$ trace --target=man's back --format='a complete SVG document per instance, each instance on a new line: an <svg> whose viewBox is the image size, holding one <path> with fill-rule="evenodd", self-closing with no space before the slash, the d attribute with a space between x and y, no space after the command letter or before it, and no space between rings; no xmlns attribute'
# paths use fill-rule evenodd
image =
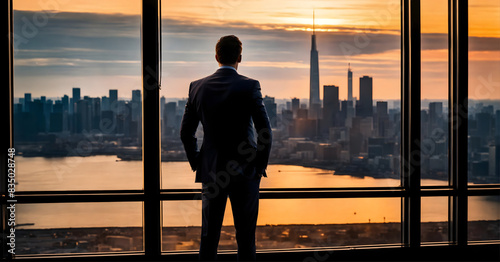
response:
<svg viewBox="0 0 500 262"><path fill-rule="evenodd" d="M215 174L225 168L230 161L236 161L242 169L247 170L250 163L257 171L263 171L266 167L271 143L266 143L270 138L270 126L263 102L258 81L238 74L235 69L221 68L213 74L191 83L188 100L186 104L186 114L184 115L181 133L181 137L184 143L188 145L186 149L189 158L191 152L192 167L197 171L196 182L212 182ZM198 121L202 122L204 134L203 143L199 156L193 151L196 141L193 137L194 128L193 123ZM255 133L261 134L261 145L258 152ZM243 172L248 176L255 175L248 172Z"/></svg>
<svg viewBox="0 0 500 262"><path fill-rule="evenodd" d="M239 75L235 70L229 69L219 69L215 74L200 80L193 82L191 92L194 94L192 103L193 103L204 129L204 146L213 147L226 151L235 151L240 143L250 143L254 144L253 134L254 134L251 120L252 108L253 110L252 101L253 92L258 85L258 81Z"/></svg>

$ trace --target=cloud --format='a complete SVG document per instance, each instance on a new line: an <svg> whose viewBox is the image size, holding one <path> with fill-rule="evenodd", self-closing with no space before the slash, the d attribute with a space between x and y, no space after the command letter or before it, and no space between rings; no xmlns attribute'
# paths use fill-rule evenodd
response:
<svg viewBox="0 0 500 262"><path fill-rule="evenodd" d="M49 85L44 83L43 78L72 77L80 81L94 77L131 76L140 76L140 58L141 52L140 29L140 15L80 13L65 12L55 13L45 13L47 21L38 19L40 12L22 11L15 11L14 17L15 49L15 77L40 77L39 86L50 89ZM247 21L220 22L216 23L192 19L182 19L164 18L162 23L163 57L164 75L169 78L166 82L185 87L185 81L212 73L217 66L214 57L215 44L221 35L235 34L243 41L243 62L246 68L242 67L242 71L270 83L279 83L280 79L290 86L295 78L300 83L307 83L311 44L311 32L301 24L257 24ZM398 30L388 29L369 29L352 26L321 26L325 31L316 32L322 75L338 75L344 77L346 62L351 62L356 68L359 74L372 74L392 79L399 84L400 34ZM500 38L470 37L470 50L487 53L500 50ZM447 49L447 35L443 34L422 34L422 47L423 51ZM270 92L277 96L282 90L282 86ZM15 86L21 90L28 90L31 86ZM98 88L107 90L107 86L95 86ZM84 82L74 84L84 86ZM283 16L290 15L282 12Z"/></svg>

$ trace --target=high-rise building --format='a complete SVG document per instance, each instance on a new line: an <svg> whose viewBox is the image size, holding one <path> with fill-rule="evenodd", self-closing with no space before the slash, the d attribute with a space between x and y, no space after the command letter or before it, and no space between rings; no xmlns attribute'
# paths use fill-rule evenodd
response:
<svg viewBox="0 0 500 262"><path fill-rule="evenodd" d="M68 112L69 110L69 97L66 95L65 94L62 98L61 103L62 101L62 110Z"/></svg>
<svg viewBox="0 0 500 262"><path fill-rule="evenodd" d="M77 87L74 87L72 90L72 94L73 102L76 103L81 99L81 89Z"/></svg>
<svg viewBox="0 0 500 262"><path fill-rule="evenodd" d="M388 105L387 101L377 101L376 106L377 113L377 117L388 117Z"/></svg>
<svg viewBox="0 0 500 262"><path fill-rule="evenodd" d="M138 121L141 119L142 105L141 94L141 90L132 90L131 110L132 118L133 121Z"/></svg>
<svg viewBox="0 0 500 262"><path fill-rule="evenodd" d="M118 90L114 89L110 89L109 92L109 98L111 109L112 111L116 111L118 104L117 106L118 98Z"/></svg>
<svg viewBox="0 0 500 262"><path fill-rule="evenodd" d="M141 90L132 90L132 101L135 102L141 102Z"/></svg>
<svg viewBox="0 0 500 262"><path fill-rule="evenodd" d="M476 114L477 128L477 135L480 137L482 146L483 145L487 145L486 144L488 140L488 136L490 135L491 127L491 114L482 112Z"/></svg>
<svg viewBox="0 0 500 262"><path fill-rule="evenodd" d="M163 127L162 129L165 136L173 136L177 134L176 129L177 124L176 121L176 117L177 103L175 102L169 102L165 104L164 108Z"/></svg>
<svg viewBox="0 0 500 262"><path fill-rule="evenodd" d="M110 104L109 97L105 96L102 96L101 99L101 111L110 111L111 109Z"/></svg>
<svg viewBox="0 0 500 262"><path fill-rule="evenodd" d="M340 125L342 126L351 127L351 120L354 115L353 105L353 101L345 100L343 100L339 103L341 103L341 107L339 115L340 115Z"/></svg>
<svg viewBox="0 0 500 262"><path fill-rule="evenodd" d="M321 108L321 104L319 90L319 61L317 48L316 43L316 37L314 27L314 12L313 15L313 33L311 37L311 41L310 64L310 86L309 109L309 117L312 119L317 119L319 116L319 109Z"/></svg>
<svg viewBox="0 0 500 262"><path fill-rule="evenodd" d="M84 130L89 131L91 130L92 117L91 110L91 101L88 99L84 99L77 102L76 103L76 112L74 126L75 124L74 131L76 133L82 133Z"/></svg>
<svg viewBox="0 0 500 262"><path fill-rule="evenodd" d="M294 117L297 117L297 112L300 107L300 99L298 98L292 98L291 102L292 110Z"/></svg>
<svg viewBox="0 0 500 262"><path fill-rule="evenodd" d="M350 101L354 101L353 94L353 85L352 87L353 81L352 83L353 74L350 67L350 62L348 65L348 96L347 100Z"/></svg>
<svg viewBox="0 0 500 262"><path fill-rule="evenodd" d="M374 128L377 132L378 137L386 137L387 133L386 130L390 128L389 125L390 124L389 120L388 109L388 105L387 101L377 101L376 106L376 117L374 123Z"/></svg>
<svg viewBox="0 0 500 262"><path fill-rule="evenodd" d="M339 105L339 87L334 85L324 85L323 88L324 92L323 93L323 103L324 101L323 110L323 123L326 130L327 130L331 127L338 126L338 116L340 108Z"/></svg>
<svg viewBox="0 0 500 262"><path fill-rule="evenodd" d="M441 117L442 119L443 111L443 103L441 102L430 102L429 105L429 121L434 124L438 122Z"/></svg>
<svg viewBox="0 0 500 262"><path fill-rule="evenodd" d="M496 144L489 147L489 176L491 177L500 178L500 145Z"/></svg>
<svg viewBox="0 0 500 262"><path fill-rule="evenodd" d="M69 113L71 114L75 114L76 116L77 110L77 104L81 99L81 92L80 88L76 87L75 87L73 88L72 89L72 97L70 100L70 109Z"/></svg>
<svg viewBox="0 0 500 262"><path fill-rule="evenodd" d="M369 117L373 115L373 82L372 77L366 76L364 76L360 78L360 85L359 90L360 97L359 101L356 105L356 116L365 117Z"/></svg>
<svg viewBox="0 0 500 262"><path fill-rule="evenodd" d="M500 142L500 110L496 110L495 119L496 128L495 135L497 139L497 144L499 144Z"/></svg>
<svg viewBox="0 0 500 262"><path fill-rule="evenodd" d="M30 110L30 105L32 101L31 93L26 93L24 94L24 98L23 111L25 112L29 112Z"/></svg>
<svg viewBox="0 0 500 262"><path fill-rule="evenodd" d="M31 124L34 129L35 133L44 132L46 131L46 124L44 110L44 105L40 99L35 99L30 103L29 107L30 111L30 115L33 117L31 121L33 121Z"/></svg>
<svg viewBox="0 0 500 262"><path fill-rule="evenodd" d="M270 122L271 127L273 128L277 127L277 104L275 103L275 99L274 97L270 97L266 95L263 99L263 102L265 106Z"/></svg>
<svg viewBox="0 0 500 262"><path fill-rule="evenodd" d="M160 116L162 120L164 116L164 114L163 116L165 107L166 99L163 95L160 99Z"/></svg>
<svg viewBox="0 0 500 262"><path fill-rule="evenodd" d="M64 122L63 117L64 115L63 104L61 100L57 100L54 105L53 108L53 112L50 113L49 132L62 132L63 130Z"/></svg>

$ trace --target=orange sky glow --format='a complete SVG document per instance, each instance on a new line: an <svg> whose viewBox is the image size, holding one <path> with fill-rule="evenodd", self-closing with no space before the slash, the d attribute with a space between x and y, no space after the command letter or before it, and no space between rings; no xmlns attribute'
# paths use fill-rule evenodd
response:
<svg viewBox="0 0 500 262"><path fill-rule="evenodd" d="M315 28L318 33L318 42L322 40L323 35L333 32L363 33L369 30L380 30L387 34L399 35L400 25L400 9L398 0L386 1L362 0L352 1L252 0L216 0L212 1L196 0L170 1L163 0L162 5L162 17L210 25L252 26L263 30L278 29L293 31L312 31L312 13L315 9ZM374 99L399 99L400 76L398 70L400 56L399 51L391 51L374 54L363 54L346 57L326 55L319 47L320 85L335 84L341 86L340 99L346 98L346 63L352 64L356 80L363 75L374 75ZM55 0L46 2L30 0L14 0L14 9L31 11L50 10L57 12L72 12L141 15L141 0ZM448 55L446 45L442 49L426 50L422 51L422 97L431 99L446 98L448 92L446 71ZM470 2L469 33L470 37L489 37L500 38L500 2L496 0L475 0ZM447 0L422 0L422 33L447 33ZM291 96L308 97L309 78L305 77L290 79L269 79L261 82L268 95L286 99ZM308 61L248 61L244 60L240 66L242 74L252 68L260 67L275 68L292 68L308 72ZM471 51L469 57L470 61L484 61L492 64L494 68L500 69L500 51ZM188 83L199 76L175 80L169 78L175 75L166 73L164 82L180 87L168 89L173 97L185 97ZM396 65L393 74L378 74L375 68L381 63ZM475 67L471 64L471 74L478 73L488 77L493 74L493 83L500 82L498 74L485 72L481 69ZM500 88L488 96L500 99ZM471 77L471 88L477 85L477 77ZM163 61L167 64L183 63L183 61ZM354 84L354 95L357 96L357 84L355 79ZM364 66L357 66L357 62L363 62ZM338 62L342 68L333 62ZM197 67L197 63L191 65ZM373 67L368 66L372 62Z"/></svg>

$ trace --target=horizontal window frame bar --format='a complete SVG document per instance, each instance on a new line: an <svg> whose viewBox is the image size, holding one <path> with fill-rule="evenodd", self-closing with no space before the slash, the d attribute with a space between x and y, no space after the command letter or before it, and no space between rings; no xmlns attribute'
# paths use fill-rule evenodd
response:
<svg viewBox="0 0 500 262"><path fill-rule="evenodd" d="M37 203L68 203L91 202L143 202L146 198L143 192L127 193L119 193L119 192L108 193L108 194L95 192L92 194L70 194L62 192L52 192L52 194L38 194L38 192L26 192L16 196L16 203L24 204ZM278 190L279 191L266 190L260 192L260 199L312 199L316 198L321 199L360 198L385 198L398 197L396 198L408 197L409 192L402 189L398 190L383 190L373 191L361 190L357 191L353 190L342 191L338 190L292 190L288 191ZM201 200L201 190L189 190L191 191L163 192L158 196L158 201ZM427 189L420 192L420 197L457 196L460 192L455 190L443 188L445 189ZM477 196L500 195L500 188L482 189L468 190L465 196ZM2 197L2 204L12 203L7 201L7 197Z"/></svg>
<svg viewBox="0 0 500 262"><path fill-rule="evenodd" d="M468 185L468 188L469 190L474 189L495 189L500 188L500 184L481 184L475 185L476 184L472 185Z"/></svg>
<svg viewBox="0 0 500 262"><path fill-rule="evenodd" d="M17 204L26 204L59 203L77 203L90 202L94 203L105 202L144 202L145 198L144 194L139 194L73 194L75 195L69 194L65 195L59 194L45 194L37 195L39 194L27 195L17 195L15 199ZM6 200L7 199L2 199L2 204L9 203L13 203Z"/></svg>
<svg viewBox="0 0 500 262"><path fill-rule="evenodd" d="M328 254L332 254L332 258L336 260L347 261L360 261L364 259L376 257L391 259L387 255L392 254L398 258L405 254L409 255L423 252L429 254L439 254L435 252L447 254L451 252L478 253L473 251L496 250L500 249L500 244L495 240L491 241L481 241L481 243L477 243L469 241L469 245L464 249L455 244L443 245L430 245L424 244L420 249L416 249L398 244L364 245L354 246L322 247L302 249L277 249L257 250L257 254L261 256L280 256L288 254L296 254L301 256L298 258L309 257L315 254L322 256ZM137 261L137 259L144 259L144 261L148 261L142 251L135 254L131 251L110 254L108 253L82 254L84 255L74 254L70 256L66 255L50 254L16 255L16 260L29 261L67 261L70 257L72 261L96 261L96 259L110 261ZM159 259L165 259L175 261L190 259L197 259L198 251L175 251L177 252L162 251ZM228 260L230 256L235 256L236 251L223 251L218 253L222 260ZM461 253L454 256L459 258Z"/></svg>
<svg viewBox="0 0 500 262"><path fill-rule="evenodd" d="M69 190L65 191L55 190L52 190L48 191L16 191L16 196L42 195L79 195L108 194L142 194L145 192L142 190Z"/></svg>
<svg viewBox="0 0 500 262"><path fill-rule="evenodd" d="M111 257L115 259L126 258L134 259L141 258L145 256L145 251L123 251L121 252L106 252L84 253L70 253L48 254L34 254L16 255L14 260L32 260L36 259L37 260L60 259L62 260L67 259L71 259L72 261L77 260L83 260L99 258L107 258Z"/></svg>
<svg viewBox="0 0 500 262"><path fill-rule="evenodd" d="M16 191L16 196L30 196L37 195L41 196L48 195L94 195L96 194L101 195L112 194L116 195L129 194L144 194L144 190L140 189L136 190L128 190L69 190L25 191ZM350 187L318 188L260 188L260 193L267 192L310 192L333 191L355 192L360 191L370 192L391 191L405 191L404 187L399 186L397 187ZM468 185L468 191L475 191L484 190L488 191L493 190L500 190L500 184L495 184L491 185L486 184L482 185ZM159 193L166 193L170 194L175 193L197 193L201 192L201 189L161 189ZM441 191L445 190L450 191L458 191L451 186L421 186L421 191Z"/></svg>

